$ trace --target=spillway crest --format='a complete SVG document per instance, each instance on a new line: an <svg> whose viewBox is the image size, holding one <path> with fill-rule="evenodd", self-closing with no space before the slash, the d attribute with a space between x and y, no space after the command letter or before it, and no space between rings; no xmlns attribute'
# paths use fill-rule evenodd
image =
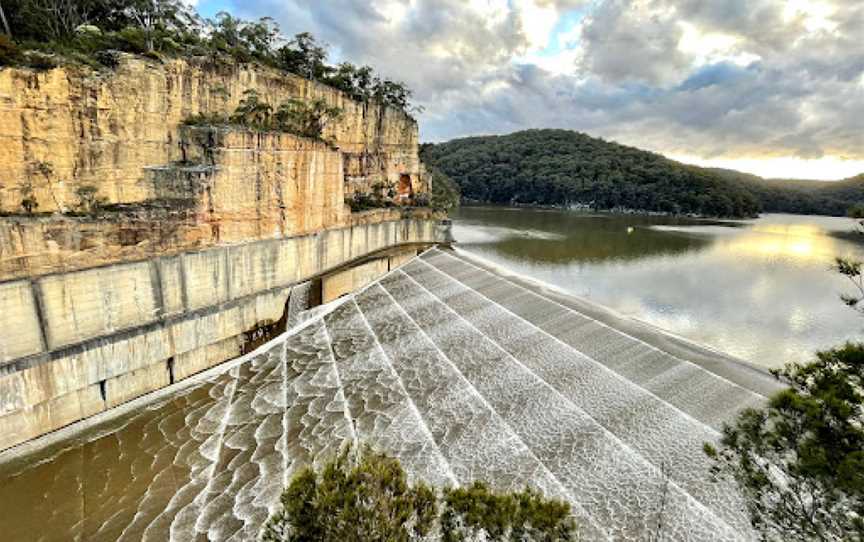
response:
<svg viewBox="0 0 864 542"><path fill-rule="evenodd" d="M572 503L583 540L646 540L659 531L659 540L753 540L743 503L733 486L708 481L710 462L701 451L703 442L717 440L722 424L743 408L766 401L758 387L735 381L657 347L453 252L433 249L327 309L306 315L304 322L239 364L38 451L17 456L0 465L0 532L6 540L253 540L278 503L280 493L298 467L329 459L345 442L362 442L399 458L410 475L438 485L464 485L480 478L501 489L520 489L528 485Z"/></svg>

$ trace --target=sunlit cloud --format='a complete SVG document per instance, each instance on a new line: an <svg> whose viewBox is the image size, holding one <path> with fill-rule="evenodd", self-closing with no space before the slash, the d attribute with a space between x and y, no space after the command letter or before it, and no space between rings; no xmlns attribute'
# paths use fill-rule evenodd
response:
<svg viewBox="0 0 864 542"><path fill-rule="evenodd" d="M768 177L844 178L864 171L864 3L835 0L489 0L198 0L198 8L208 14L224 8L246 18L273 16L287 35L309 30L331 46L333 60L372 64L384 75L405 81L415 92L415 101L426 109L419 117L422 140L439 141L467 135L502 133L537 127L569 128L670 155L691 163L738 169Z"/></svg>
<svg viewBox="0 0 864 542"><path fill-rule="evenodd" d="M732 169L747 172L767 178L804 178L818 180L833 180L855 176L864 172L864 160L846 160L841 158L830 156L817 159L804 159L796 157L730 158L719 158L707 159L696 156L671 154L670 158L683 162L706 167Z"/></svg>

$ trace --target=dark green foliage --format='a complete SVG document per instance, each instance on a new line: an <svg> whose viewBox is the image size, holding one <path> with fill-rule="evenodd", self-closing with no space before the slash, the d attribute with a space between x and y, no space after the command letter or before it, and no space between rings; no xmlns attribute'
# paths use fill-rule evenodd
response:
<svg viewBox="0 0 864 542"><path fill-rule="evenodd" d="M230 116L218 113L206 114L200 113L183 119L182 124L188 126L210 126L231 125L232 123Z"/></svg>
<svg viewBox="0 0 864 542"><path fill-rule="evenodd" d="M439 168L461 187L463 199L483 202L558 205L584 205L599 209L622 208L676 214L691 214L722 217L750 217L762 211L842 215L856 202L864 201L864 176L836 182L769 180L728 170L706 169L675 162L656 154L563 130L532 130L508 135L459 139L436 145L423 145L426 162Z"/></svg>
<svg viewBox="0 0 864 542"><path fill-rule="evenodd" d="M469 487L445 490L443 500L441 524L443 542L458 542L475 537L480 531L485 531L488 540L498 541L509 540L517 541L528 540L536 542L560 542L576 540L576 526L570 515L570 507L567 503L546 499L536 491L528 489L518 493L496 493L483 483L477 482Z"/></svg>
<svg viewBox="0 0 864 542"><path fill-rule="evenodd" d="M450 211L459 206L461 196L458 185L448 176L436 168L432 168L430 174L431 176L432 188L430 205L437 210Z"/></svg>
<svg viewBox="0 0 864 542"><path fill-rule="evenodd" d="M279 28L272 19L268 17L262 18L257 21L246 21L234 17L226 12L221 12L216 15L215 21L209 21L213 28L208 44L211 49L228 54L241 62L257 61L267 64L272 64L273 48L279 36Z"/></svg>
<svg viewBox="0 0 864 542"><path fill-rule="evenodd" d="M705 452L715 460L715 475L733 478L744 492L753 525L768 540L833 540L864 541L864 396L864 344L849 344L818 354L817 360L805 365L789 365L775 375L788 382L790 387L771 398L766 408L745 410L734 423L724 428L720 450L706 443Z"/></svg>
<svg viewBox="0 0 864 542"><path fill-rule="evenodd" d="M299 473L282 496L282 511L268 521L263 537L264 541L319 542L406 542L427 535L433 527L438 512L436 495L432 489L421 483L409 485L404 471L397 460L367 450L358 455L347 448L318 473L308 468Z"/></svg>
<svg viewBox="0 0 864 542"><path fill-rule="evenodd" d="M345 199L345 203L348 204L353 212L360 212L373 209L395 207L395 203L392 201L392 197L388 198L378 191L374 191L371 193L355 192L352 196Z"/></svg>
<svg viewBox="0 0 864 542"><path fill-rule="evenodd" d="M365 449L359 454L348 448L317 472L309 467L298 473L281 497L282 509L270 519L263 534L263 541L270 542L404 542L424 539L451 542L475 540L477 535L483 533L489 542L520 541L545 542L563 542L576 540L576 527L571 517L569 504L546 499L539 493L529 489L516 493L496 493L480 482L466 488L445 489L442 496L423 483L408 484L406 474L397 460Z"/></svg>
<svg viewBox="0 0 864 542"><path fill-rule="evenodd" d="M482 202L554 205L586 205L596 209L620 208L669 213L727 217L750 217L760 212L760 204L750 193L719 178L706 170L674 162L656 154L608 142L575 132L562 130L529 130L508 135L460 139L437 145L426 145L423 152L428 162L450 177L460 186L463 199Z"/></svg>
<svg viewBox="0 0 864 542"><path fill-rule="evenodd" d="M719 169L711 169L710 171L745 188L758 198L765 212L780 212L802 214L818 214L836 216L844 216L848 209L864 201L864 175L832 182L801 180L767 179L734 171Z"/></svg>
<svg viewBox="0 0 864 542"><path fill-rule="evenodd" d="M326 78L333 70L326 64L327 54L326 47L317 43L314 37L309 32L298 34L287 44L275 51L275 59L277 66L287 71L298 74L307 78L321 80Z"/></svg>
<svg viewBox="0 0 864 542"><path fill-rule="evenodd" d="M11 30L8 23L2 3L0 0L0 30L7 36L11 34Z"/></svg>
<svg viewBox="0 0 864 542"><path fill-rule="evenodd" d="M255 90L247 90L237 108L230 118L231 122L244 126L262 130L268 130L272 123L272 106L260 100L259 96Z"/></svg>
<svg viewBox="0 0 864 542"><path fill-rule="evenodd" d="M282 103L274 114L273 121L279 130L312 138L320 138L327 123L338 118L342 113L341 108L329 106L323 99L306 102L292 99Z"/></svg>
<svg viewBox="0 0 864 542"><path fill-rule="evenodd" d="M11 38L0 35L0 66L18 64L43 69L65 63L114 68L117 64L117 54L105 56L108 51L120 51L160 60L166 56L207 57L216 62L227 57L241 63L257 63L293 73L331 85L362 101L374 101L404 109L408 109L411 93L404 84L377 77L369 66L357 68L347 62L335 68L327 64L327 48L308 33L300 33L285 44L277 25L269 16L250 22L220 11L212 20L206 20L181 0L2 0L1 6L9 21ZM36 54L21 54L30 50Z"/></svg>
<svg viewBox="0 0 864 542"><path fill-rule="evenodd" d="M342 112L340 108L328 106L325 101L320 99L307 102L292 99L284 102L274 111L273 107L261 99L255 90L247 90L238 106L229 117L218 114L200 114L184 119L183 124L191 126L212 125L232 125L262 131L271 131L284 132L320 140L327 123L339 117Z"/></svg>
<svg viewBox="0 0 864 542"><path fill-rule="evenodd" d="M321 80L329 85L341 90L360 102L373 100L403 109L408 109L410 105L410 100L412 93L405 84L376 76L370 66L357 67L347 61L334 68L328 68Z"/></svg>
<svg viewBox="0 0 864 542"><path fill-rule="evenodd" d="M864 314L864 307L862 307L862 300L864 300L864 275L862 275L862 262L840 257L835 258L835 270L840 274L848 279L852 283L856 290L855 294L841 294L841 300L848 306Z"/></svg>

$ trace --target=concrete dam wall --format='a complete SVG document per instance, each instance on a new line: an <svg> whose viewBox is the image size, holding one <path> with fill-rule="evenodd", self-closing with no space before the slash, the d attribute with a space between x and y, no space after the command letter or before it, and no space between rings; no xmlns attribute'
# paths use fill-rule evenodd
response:
<svg viewBox="0 0 864 542"><path fill-rule="evenodd" d="M241 354L251 332L283 319L289 299L307 308L308 279L324 275L320 288L328 300L379 276L402 258L400 254L382 256L356 269L365 270L368 278L356 271L325 274L374 252L403 245L427 245L436 241L436 223L428 220L404 220L329 230L316 234L192 252L156 259L46 276L33 280L16 280L0 284L0 328L4 337L0 347L0 449L7 448L157 389ZM410 246L401 253L412 253Z"/></svg>
<svg viewBox="0 0 864 542"><path fill-rule="evenodd" d="M125 55L116 69L99 71L81 67L44 70L0 69L0 450L80 420L237 356L290 317L287 307L307 308L307 296L328 301L378 277L400 261L442 238L436 226L439 215L423 206L431 186L419 160L417 122L403 111L374 103L358 103L336 89L264 67L189 60L157 62ZM194 117L229 116L250 90L273 108L287 100L322 100L342 112L317 139L228 125L189 123ZM356 193L379 203L380 207L354 213L349 204Z"/></svg>

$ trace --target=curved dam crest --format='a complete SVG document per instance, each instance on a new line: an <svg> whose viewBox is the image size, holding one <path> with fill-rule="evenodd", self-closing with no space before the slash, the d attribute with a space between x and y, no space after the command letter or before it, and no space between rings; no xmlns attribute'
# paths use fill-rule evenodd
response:
<svg viewBox="0 0 864 542"><path fill-rule="evenodd" d="M623 325L580 302L508 276L452 251L431 249L365 287L294 320L300 324L237 363L208 372L151 401L138 400L129 411L40 448L39 441L0 454L0 508L0 531L13 540L254 540L292 474L302 466L326 460L346 442L363 442L399 458L411 476L440 485L463 485L482 478L499 489L520 489L527 484L571 503L584 540L645 540L662 520L661 540L754 540L742 502L733 486L708 481L710 463L701 450L703 442L717 440L721 426L742 408L760 405L776 384L760 372L673 343L670 337Z"/></svg>

